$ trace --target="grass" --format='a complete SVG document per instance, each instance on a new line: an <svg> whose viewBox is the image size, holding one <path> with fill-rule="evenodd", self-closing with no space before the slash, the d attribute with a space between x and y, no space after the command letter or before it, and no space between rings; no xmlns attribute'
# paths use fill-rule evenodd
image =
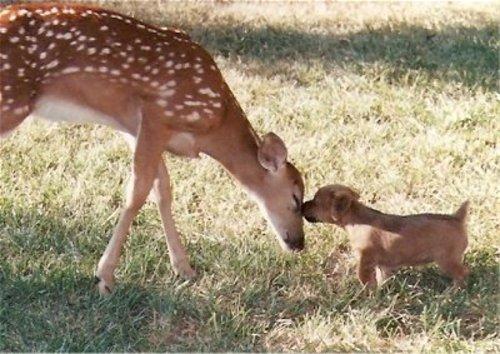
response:
<svg viewBox="0 0 500 354"><path fill-rule="evenodd" d="M498 33L499 4L375 4L371 3L293 4L186 4L151 1L147 7L138 3L105 1L105 5L161 25L179 25L210 50L255 128L261 133L273 130L282 136L289 148L290 158L304 174L308 198L323 184L337 182L354 186L362 192L362 199L376 208L394 213L451 212L466 198L472 202L469 224L470 244L465 260L472 272L465 289L456 291L434 266L402 270L381 289L370 294L362 290L354 275L355 264L344 231L328 226L306 226L307 252L297 255L283 254L257 209L214 161L204 158L194 162L168 156L175 194L175 216L198 276L195 282L185 282L173 276L156 206L148 204L136 220L118 269L118 287L112 297L100 298L93 287L93 272L116 221L131 157L119 135L99 126L26 124L0 146L0 351L500 351L498 305L499 168Z"/></svg>

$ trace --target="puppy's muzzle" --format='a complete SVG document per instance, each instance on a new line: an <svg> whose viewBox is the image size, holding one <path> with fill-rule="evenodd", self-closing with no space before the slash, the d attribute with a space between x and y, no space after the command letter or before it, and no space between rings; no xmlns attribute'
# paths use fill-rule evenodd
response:
<svg viewBox="0 0 500 354"><path fill-rule="evenodd" d="M310 201L306 202L302 205L302 214L307 221L313 223L320 221L313 215L313 210L312 212L313 207L313 203Z"/></svg>
<svg viewBox="0 0 500 354"><path fill-rule="evenodd" d="M316 217L310 216L305 216L305 218L308 222L313 223L319 222L318 221L318 219L314 218Z"/></svg>

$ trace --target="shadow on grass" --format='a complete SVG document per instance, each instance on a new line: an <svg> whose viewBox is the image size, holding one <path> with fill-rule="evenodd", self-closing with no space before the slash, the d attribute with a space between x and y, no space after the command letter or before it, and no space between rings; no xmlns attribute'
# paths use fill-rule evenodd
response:
<svg viewBox="0 0 500 354"><path fill-rule="evenodd" d="M326 71L347 67L361 74L375 66L375 75L384 76L391 81L403 80L410 84L422 74L426 74L429 81L435 80L458 82L470 87L481 87L486 90L497 90L498 42L498 31L496 23L487 23L479 28L456 26L449 26L437 31L413 25L386 26L381 28L373 29L367 26L364 30L340 36L332 34L311 33L299 31L293 28L286 28L267 26L257 28L246 26L214 26L209 24L188 29L194 38L204 44L211 53L229 57L238 57L251 60L259 64L255 69L257 74L267 76L281 74L287 79L294 80L300 83L307 79L307 75L299 75L286 64L295 61L311 66L316 65L321 67Z"/></svg>
<svg viewBox="0 0 500 354"><path fill-rule="evenodd" d="M472 266L472 274L467 289L455 292L449 287L450 283L432 268L427 269L421 274L400 274L392 285L371 296L364 294L353 299L359 290L358 286L342 290L342 297L335 299L314 278L302 277L299 283L305 288L314 289L314 298L287 297L288 286L299 276L299 263L284 277L277 277L268 285L265 279L256 279L251 288L239 283L228 293L215 294L208 289L209 298L177 282L167 284L161 292L155 287L145 287L129 282L119 284L114 294L108 298L100 298L93 286L93 277L81 274L78 268L73 265L45 274L19 275L3 263L0 278L1 297L0 318L3 328L0 334L1 350L69 351L208 350L264 350L255 336L271 329L285 318L298 324L312 314L328 317L333 312L346 316L350 310L390 308L396 298L399 304L376 323L382 336L414 330L420 326L439 326L444 335L455 330L460 338L484 338L495 333L494 321L484 318L495 309L497 269L493 264ZM234 293L240 292L238 313L227 310L226 303L234 302ZM262 327L253 320L266 316L266 328ZM261 269L249 269L257 274Z"/></svg>
<svg viewBox="0 0 500 354"><path fill-rule="evenodd" d="M487 248L472 252L466 257L472 271L467 287L460 291L451 290L450 281L441 275L435 267L425 267L423 271L403 270L388 284L374 294L362 293L355 278L331 284L314 265L306 266L300 257L290 257L261 249L262 245L250 243L243 254L237 245L228 241L224 246L201 241L201 260L194 261L201 278L192 284L166 276L167 282L162 284L163 275L148 283L141 278L148 277L148 266L132 272L142 274L137 282L131 281L132 275L121 281L111 298L101 298L95 289L93 276L87 273L104 248L105 239L95 244L91 237L76 245L84 262L72 262L74 242L71 238L89 223L85 220L74 220L70 227L57 218L45 217L37 212L25 211L24 217L3 207L0 216L0 246L15 262L0 259L0 350L5 351L248 351L265 350L262 336L286 321L298 326L311 316L350 316L350 310L377 311L388 310L377 322L379 334L384 336L400 333L406 334L418 327L423 332L435 327L444 334L456 333L459 338L485 338L496 333L495 318L498 271L494 249ZM205 277L219 277L211 289L199 285ZM211 268L215 259L217 270Z"/></svg>
<svg viewBox="0 0 500 354"><path fill-rule="evenodd" d="M67 214L65 210L53 211L48 216L42 208L20 209L6 202L0 209L0 248L3 253L0 263L0 351L83 351L88 352L166 350L184 351L211 350L249 350L255 347L255 333L264 330L251 319L262 315L268 310L283 312L285 308L290 316L304 314L320 306L309 299L298 301L284 297L290 277L275 277L270 285L267 279L254 278L254 274L267 273L266 269L250 266L245 268L253 280L251 287L227 275L222 276L220 285L213 289L199 289L196 283L188 283L164 274L146 286L143 277L148 277L149 264L143 264L131 274L140 274L141 280L133 282L134 275L119 280L114 293L108 298L101 298L96 290L91 272L105 247L108 232L93 225L91 212L82 219ZM225 255L239 253L238 245L229 244L221 251L219 245L208 242L200 247L211 250L207 258L219 252ZM208 272L210 260L204 259L196 266L202 277ZM219 256L220 264L230 268L233 260ZM139 264L143 256L136 253L129 263ZM148 238L131 237L131 242L152 242ZM269 313L270 327L277 320L277 316ZM241 296L241 304L233 308L235 299ZM141 244L132 244L130 248L138 249ZM252 251L245 262L252 258ZM125 267L123 258L120 268ZM275 263L273 259L265 261Z"/></svg>
<svg viewBox="0 0 500 354"><path fill-rule="evenodd" d="M393 299L396 295L400 304L396 306L395 311L388 312L377 324L380 334L385 336L397 332L405 334L416 329L408 327L411 323L410 318L418 319L418 325L428 329L435 328L445 336L453 336L458 339L482 339L490 337L496 333L498 290L499 266L496 260L494 248L482 248L484 249L470 251L466 254L465 261L469 268L470 273L463 288L457 288L453 286L452 280L444 276L436 266L427 266L422 269L403 269L380 290L377 296L380 301L389 305L387 298Z"/></svg>
<svg viewBox="0 0 500 354"><path fill-rule="evenodd" d="M0 351L89 351L93 352L108 351L133 351L145 346L147 341L140 329L150 321L152 310L148 303L148 291L132 284L125 284L127 291L118 291L115 296L108 298L101 298L93 286L93 277L80 274L78 269L70 266L64 269L46 274L35 273L29 276L16 275L3 269L0 275L0 284L2 288L0 312L0 320L4 327L0 333Z"/></svg>

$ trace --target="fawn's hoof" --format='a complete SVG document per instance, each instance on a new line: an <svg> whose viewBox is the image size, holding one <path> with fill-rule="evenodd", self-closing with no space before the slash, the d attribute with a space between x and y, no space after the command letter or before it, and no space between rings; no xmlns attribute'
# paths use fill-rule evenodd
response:
<svg viewBox="0 0 500 354"><path fill-rule="evenodd" d="M95 284L96 284L100 294L103 296L106 296L111 294L113 290L114 286L114 282L111 280L106 281L103 277L95 276Z"/></svg>
<svg viewBox="0 0 500 354"><path fill-rule="evenodd" d="M179 276L183 278L183 279L190 280L196 277L196 271L192 269L192 268L187 261L183 261L172 265L175 273Z"/></svg>

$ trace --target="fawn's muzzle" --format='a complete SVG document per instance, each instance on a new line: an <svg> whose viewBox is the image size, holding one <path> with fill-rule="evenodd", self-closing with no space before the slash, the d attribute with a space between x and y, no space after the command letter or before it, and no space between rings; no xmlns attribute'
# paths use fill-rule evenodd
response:
<svg viewBox="0 0 500 354"><path fill-rule="evenodd" d="M286 232L286 239L284 240L289 250L294 251L302 251L304 248L305 242L303 233L294 237L289 234L289 232Z"/></svg>

